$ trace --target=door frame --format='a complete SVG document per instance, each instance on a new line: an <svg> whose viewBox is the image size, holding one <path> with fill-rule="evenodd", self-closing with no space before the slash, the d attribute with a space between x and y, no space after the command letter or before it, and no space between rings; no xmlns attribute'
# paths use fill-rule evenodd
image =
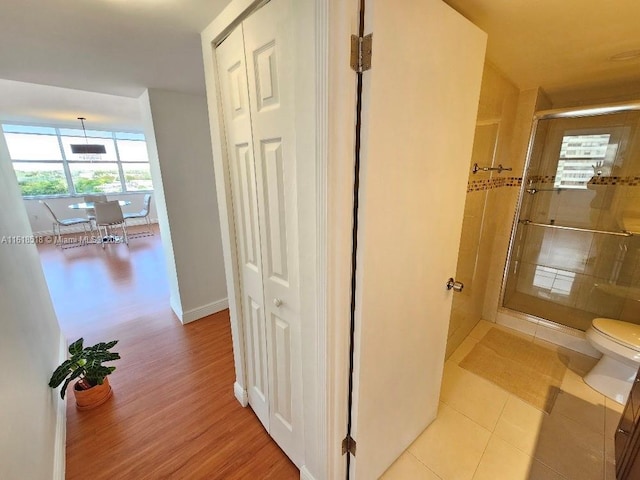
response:
<svg viewBox="0 0 640 480"><path fill-rule="evenodd" d="M299 241L312 251L301 254L300 275L302 330L303 411L305 455L301 473L303 479L341 478L346 472L346 457L342 455L341 444L346 432L347 414L351 260L351 243L353 192L353 159L355 144L355 74L349 67L350 47L349 36L358 29L359 0L296 0L294 9L296 46L295 86L297 92L305 92L305 96L296 98L296 158L308 160L299 166L298 180L307 194L298 202ZM263 4L266 0L233 0L202 33L201 37L214 163L216 192L220 214L223 251L230 311L235 371L234 395L243 406L248 406L246 386L246 365L235 230L233 220L229 167L214 49L240 22Z"/></svg>

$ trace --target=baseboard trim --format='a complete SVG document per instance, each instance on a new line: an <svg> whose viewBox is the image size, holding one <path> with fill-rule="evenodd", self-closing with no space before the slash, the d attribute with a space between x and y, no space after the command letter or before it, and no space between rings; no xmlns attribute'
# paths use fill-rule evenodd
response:
<svg viewBox="0 0 640 480"><path fill-rule="evenodd" d="M58 390L53 390L56 400L56 425L54 451L54 459L52 480L65 480L66 468L66 402L60 398ZM63 334L60 334L59 351L59 365L67 359L67 342Z"/></svg>
<svg viewBox="0 0 640 480"><path fill-rule="evenodd" d="M182 312L182 316L181 320L183 324L186 324L205 317L219 312L223 310L228 309L228 300L229 299L226 298L189 310Z"/></svg>
<svg viewBox="0 0 640 480"><path fill-rule="evenodd" d="M304 464L300 470L300 479L303 480L315 480L315 478L308 470L306 466Z"/></svg>
<svg viewBox="0 0 640 480"><path fill-rule="evenodd" d="M239 403L244 407L248 407L248 393L238 382L234 382L234 394Z"/></svg>
<svg viewBox="0 0 640 480"><path fill-rule="evenodd" d="M183 317L183 311L180 303L178 298L171 296L170 299L170 306L172 309L174 313L180 321L180 322L184 324Z"/></svg>

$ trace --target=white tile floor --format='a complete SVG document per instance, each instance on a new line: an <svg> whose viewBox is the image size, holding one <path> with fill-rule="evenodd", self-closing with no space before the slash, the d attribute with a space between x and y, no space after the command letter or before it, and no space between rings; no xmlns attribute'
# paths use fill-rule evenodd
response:
<svg viewBox="0 0 640 480"><path fill-rule="evenodd" d="M613 437L623 407L593 390L583 382L582 377L595 363L596 359L535 339L537 343L552 349L561 349L570 361L551 415L544 413L490 382L462 368L458 364L492 326L534 341L533 337L485 321L481 321L445 364L444 375L438 417L404 453L383 476L383 480L557 480L615 480Z"/></svg>

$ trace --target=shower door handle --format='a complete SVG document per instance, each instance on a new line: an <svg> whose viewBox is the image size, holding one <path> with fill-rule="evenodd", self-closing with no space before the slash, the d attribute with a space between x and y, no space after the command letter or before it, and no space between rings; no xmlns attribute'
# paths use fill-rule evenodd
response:
<svg viewBox="0 0 640 480"><path fill-rule="evenodd" d="M460 292L464 289L464 284L461 282L455 281L453 277L449 278L446 284L447 290L451 290L452 289L456 292Z"/></svg>

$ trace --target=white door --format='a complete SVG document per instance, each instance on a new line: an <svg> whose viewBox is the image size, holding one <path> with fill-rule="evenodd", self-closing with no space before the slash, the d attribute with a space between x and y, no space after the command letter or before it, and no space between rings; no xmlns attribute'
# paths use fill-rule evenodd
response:
<svg viewBox="0 0 640 480"><path fill-rule="evenodd" d="M242 26L238 26L216 50L219 78L223 104L223 113L229 165L236 237L238 241L238 265L241 287L241 314L244 324L247 371L247 390L250 405L267 430L269 430L269 390L263 284L262 279L262 263L258 206L257 202L254 155Z"/></svg>
<svg viewBox="0 0 640 480"><path fill-rule="evenodd" d="M303 459L302 394L300 322L298 279L297 204L294 114L294 86L293 69L290 62L293 57L291 31L290 0L273 0L245 20L217 49L218 73L220 80L231 181L236 236L239 240L239 266L247 358L249 403L273 438L296 465L301 466Z"/></svg>
<svg viewBox="0 0 640 480"><path fill-rule="evenodd" d="M352 435L357 444L357 452L351 464L351 479L377 479L384 471L434 419L437 412L449 319L453 293L445 288L446 280L455 274L467 182L482 74L486 35L440 0L366 0L365 33L373 32L372 69L363 74L363 117L357 268L353 422Z"/></svg>
<svg viewBox="0 0 640 480"><path fill-rule="evenodd" d="M243 25L252 122L260 228L269 374L270 408L270 434L293 461L300 467L303 457L302 414L302 386L298 266L296 160L295 153L294 68L291 62L294 57L290 0L273 0L244 21Z"/></svg>

